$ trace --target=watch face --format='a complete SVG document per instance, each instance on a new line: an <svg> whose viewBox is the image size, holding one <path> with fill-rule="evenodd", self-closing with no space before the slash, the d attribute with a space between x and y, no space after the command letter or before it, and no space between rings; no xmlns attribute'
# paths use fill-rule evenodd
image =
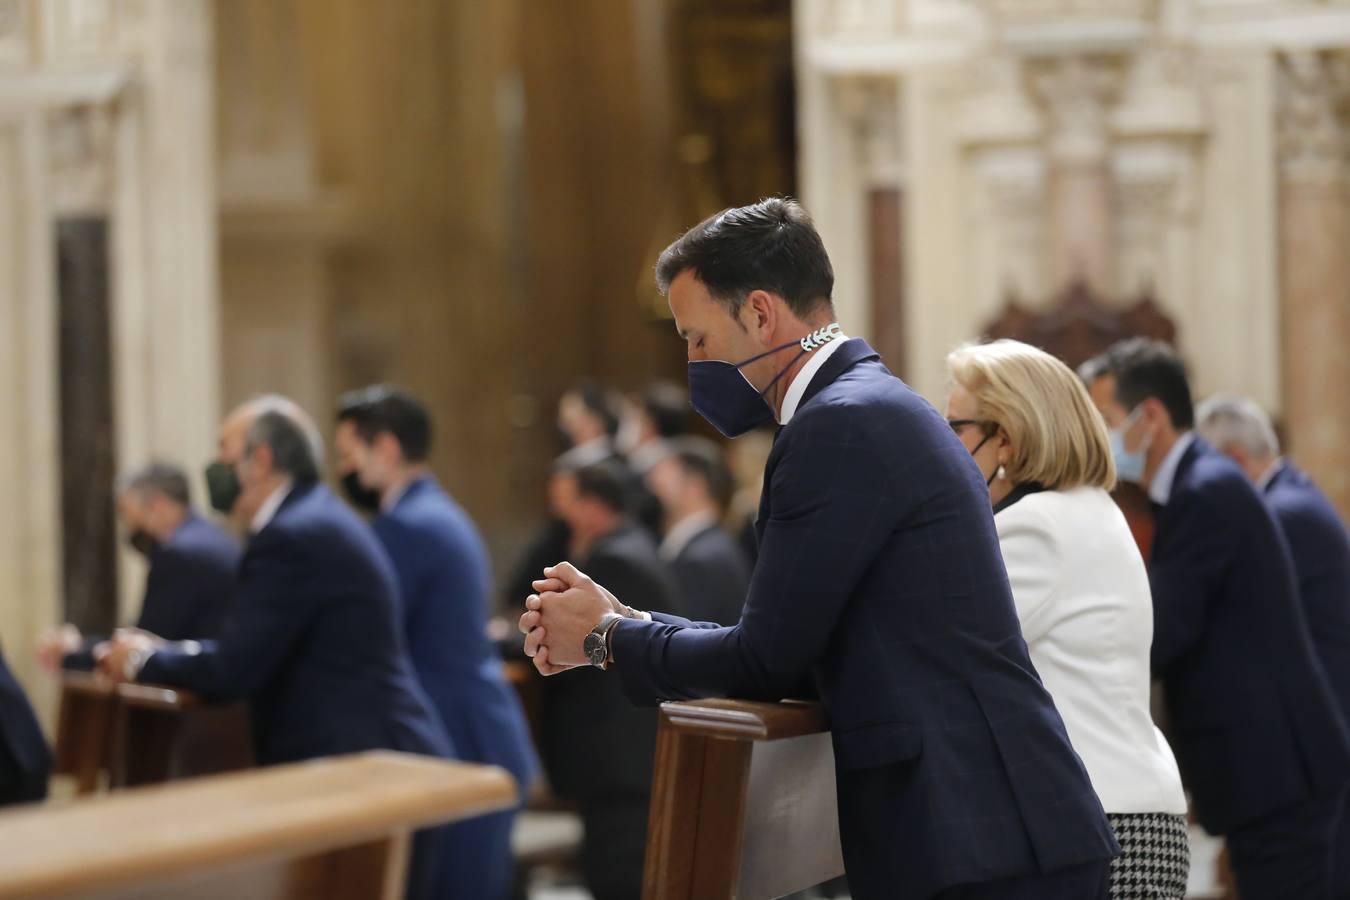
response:
<svg viewBox="0 0 1350 900"><path fill-rule="evenodd" d="M606 647L603 635L589 633L584 640L583 649L590 664L594 666L601 666L606 660Z"/></svg>

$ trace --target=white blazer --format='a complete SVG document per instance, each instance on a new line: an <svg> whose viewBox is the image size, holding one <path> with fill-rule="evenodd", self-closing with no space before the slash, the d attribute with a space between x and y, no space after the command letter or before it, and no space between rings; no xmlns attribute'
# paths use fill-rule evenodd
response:
<svg viewBox="0 0 1350 900"><path fill-rule="evenodd" d="M1096 487L1029 494L995 515L995 522L1021 625L1034 664L1064 720L1070 740L1083 761L1104 808L1107 813L1185 813L1187 808L1175 756L1150 717L1150 651L1153 629L1151 592L1145 566L1122 513L1106 492Z"/></svg>

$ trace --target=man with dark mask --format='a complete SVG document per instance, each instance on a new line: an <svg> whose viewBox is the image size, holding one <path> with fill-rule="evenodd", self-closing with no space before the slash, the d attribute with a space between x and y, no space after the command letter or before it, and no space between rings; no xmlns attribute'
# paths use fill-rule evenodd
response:
<svg viewBox="0 0 1350 900"><path fill-rule="evenodd" d="M216 638L231 606L240 555L239 543L221 528L196 514L191 507L188 478L179 466L156 462L122 476L117 485L117 513L130 546L147 559L148 567L144 596L136 627L172 640ZM93 669L92 648L105 638L83 636L75 626L67 624L47 634L39 643L39 658L47 668Z"/></svg>
<svg viewBox="0 0 1350 900"><path fill-rule="evenodd" d="M486 622L491 592L491 570L486 548L471 518L440 486L426 465L432 438L431 419L422 403L406 391L380 384L344 395L339 402L335 440L344 484L354 504L378 512L371 525L393 563L402 593L401 623L416 674L446 727L460 760L502 766L515 777L523 800L539 769L524 713L514 689L506 681L497 651L487 637ZM512 810L454 825L449 829L439 864L438 899L505 900L512 883L511 833L516 811Z"/></svg>
<svg viewBox="0 0 1350 900"><path fill-rule="evenodd" d="M215 701L249 700L257 761L269 765L374 750L395 750L453 759L451 742L413 673L401 634L397 580L387 556L368 528L319 481L322 443L309 417L289 399L269 395L246 403L228 415L221 429L218 459L206 471L212 506L250 534L241 560L235 605L217 641L170 642L144 632L121 632L99 656L100 670L115 680L135 680L187 688ZM442 828L415 835L407 882L409 897L430 898Z"/></svg>
<svg viewBox="0 0 1350 900"><path fill-rule="evenodd" d="M851 894L859 900L1088 900L1107 897L1109 859L1120 852L1101 804L1027 653L1003 564L984 478L943 417L891 373L867 343L842 336L831 298L834 274L821 238L804 210L792 200L771 199L711 216L663 251L656 273L688 350L691 399L695 409L729 438L776 417L780 428L766 468L758 528L760 550L740 623L727 628L629 608L650 598L610 591L569 561L546 569L520 620L526 652L546 676L589 664L591 678L617 679L633 702L718 696L777 701L813 680L831 724L842 849Z"/></svg>

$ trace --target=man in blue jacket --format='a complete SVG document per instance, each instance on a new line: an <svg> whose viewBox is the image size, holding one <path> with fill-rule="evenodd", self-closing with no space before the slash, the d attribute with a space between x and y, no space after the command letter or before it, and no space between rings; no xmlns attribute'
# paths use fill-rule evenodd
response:
<svg viewBox="0 0 1350 900"><path fill-rule="evenodd" d="M1164 683L1174 749L1199 819L1208 832L1224 835L1242 900L1331 897L1332 839L1350 776L1350 739L1311 642L1285 537L1242 471L1193 432L1194 414L1185 366L1172 348L1157 341L1134 339L1117 345L1082 370L1095 402L1110 427L1119 477L1142 484L1155 505L1156 532L1149 567L1154 609L1153 671Z"/></svg>
<svg viewBox="0 0 1350 900"><path fill-rule="evenodd" d="M821 240L805 211L793 201L773 199L712 216L666 248L656 272L688 349L691 402L722 433L732 438L775 416L781 427L766 469L758 528L760 551L740 624L724 628L628 609L642 597L615 598L568 562L547 570L521 619L526 651L545 675L585 663L611 668L634 702L719 695L776 701L815 681L833 731L841 837L850 890L855 898L1085 900L1107 896L1109 861L1119 847L1054 705L1031 665L1016 614L982 477L942 416L886 369L868 344L840 335L831 299L833 273Z"/></svg>
<svg viewBox="0 0 1350 900"><path fill-rule="evenodd" d="M180 467L165 463L152 463L123 475L118 484L117 499L118 515L132 548L145 557L148 564L144 595L136 627L170 640L216 638L233 602L240 551L239 543L221 527L197 515L192 508L188 477ZM49 668L89 670L94 667L93 648L105 638L81 635L76 627L68 623L45 637L39 646L39 655Z"/></svg>
<svg viewBox="0 0 1350 900"><path fill-rule="evenodd" d="M52 760L49 748L28 698L0 654L0 807L15 804L41 801L46 798Z"/></svg>
<svg viewBox="0 0 1350 900"><path fill-rule="evenodd" d="M498 654L485 633L491 597L491 571L486 548L471 518L438 484L426 465L432 442L432 422L423 404L406 391L386 386L375 386L343 396L339 404L337 433L338 463L348 484L355 480L354 499L367 493L380 504L372 527L394 564L402 594L402 626L417 677L444 722L460 760L503 766L516 778L523 799L538 771L525 716L514 689L506 682ZM440 864L440 897L491 900L507 897L512 881L511 831L515 815L514 809L452 826Z"/></svg>
<svg viewBox="0 0 1350 900"><path fill-rule="evenodd" d="M99 664L113 678L180 686L217 700L249 700L257 759L265 765L381 749L453 758L451 742L412 672L399 623L397 582L388 558L366 525L318 481L322 445L310 419L294 403L279 397L264 397L246 403L228 417L221 429L219 459L207 469L212 505L248 530L234 609L217 641L171 643L142 632L121 633ZM440 829L417 834L408 877L408 896L429 897Z"/></svg>
<svg viewBox="0 0 1350 900"><path fill-rule="evenodd" d="M1331 502L1307 475L1281 455L1279 440L1264 410L1250 399L1222 396L1205 401L1197 410L1197 431L1212 445L1235 461L1259 491L1286 537L1292 555L1303 611L1317 657L1345 721L1350 724L1350 536ZM1350 792L1347 792L1333 844L1335 897L1350 898Z"/></svg>

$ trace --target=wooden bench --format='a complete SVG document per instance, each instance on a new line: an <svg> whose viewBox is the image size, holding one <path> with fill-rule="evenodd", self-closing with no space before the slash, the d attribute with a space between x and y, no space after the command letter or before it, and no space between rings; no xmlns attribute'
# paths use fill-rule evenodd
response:
<svg viewBox="0 0 1350 900"><path fill-rule="evenodd" d="M78 795L96 792L105 773L109 787L121 788L250 767L253 763L247 710L242 704L212 705L203 702L190 692L151 685L129 684L115 685L94 673L66 672L63 676L57 731L54 772L74 776Z"/></svg>
<svg viewBox="0 0 1350 900"><path fill-rule="evenodd" d="M839 841L832 744L819 705L799 702L763 703L729 700L663 703L660 712L644 878L643 900L766 900L813 886L844 874Z"/></svg>
<svg viewBox="0 0 1350 900"><path fill-rule="evenodd" d="M517 791L511 776L499 768L384 752L320 760L125 791L61 805L38 806L0 814L0 843L5 864L0 867L0 900L77 900L199 900L309 898L332 900L394 900L402 897L410 833L419 827L469 818L511 806Z"/></svg>

